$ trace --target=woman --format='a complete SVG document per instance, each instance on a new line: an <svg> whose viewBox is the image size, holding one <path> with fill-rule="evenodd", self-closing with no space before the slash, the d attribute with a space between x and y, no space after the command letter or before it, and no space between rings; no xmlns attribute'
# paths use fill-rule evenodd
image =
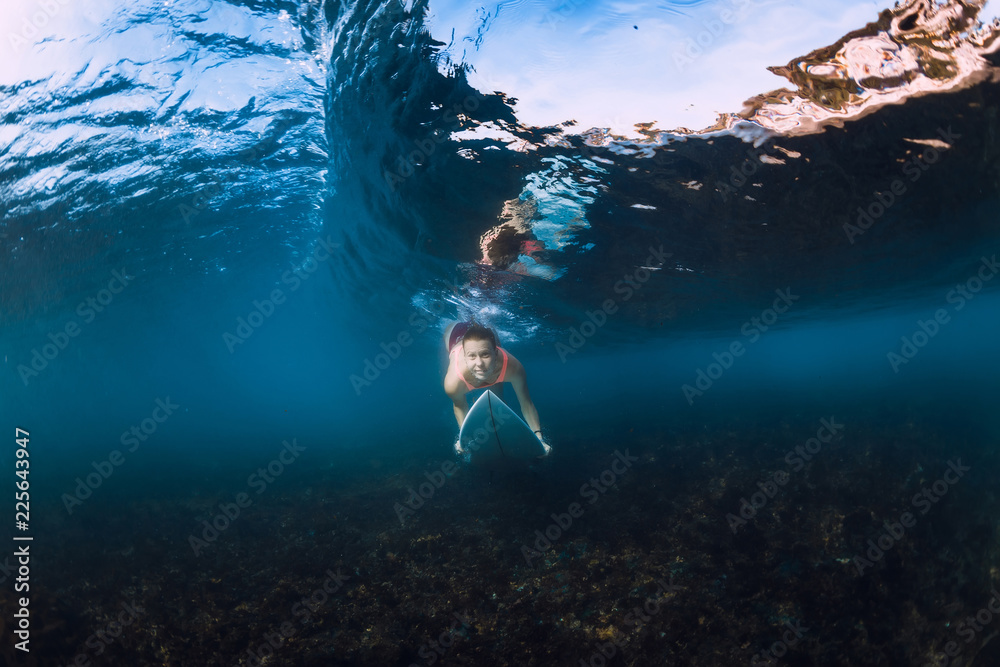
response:
<svg viewBox="0 0 1000 667"><path fill-rule="evenodd" d="M525 369L516 358L498 345L495 333L490 329L476 323L461 322L450 325L445 333L445 343L449 353L449 363L444 382L444 390L454 403L454 413L460 429L469 411L467 392L491 387L502 399L504 382L511 383L519 400L525 421L542 443L547 455L552 449L542 438L537 410L528 391ZM460 455L463 451L460 442L456 441L455 448Z"/></svg>

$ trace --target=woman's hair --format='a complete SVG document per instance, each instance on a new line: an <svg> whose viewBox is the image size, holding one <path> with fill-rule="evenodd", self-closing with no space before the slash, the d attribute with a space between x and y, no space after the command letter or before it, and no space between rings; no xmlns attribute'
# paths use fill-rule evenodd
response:
<svg viewBox="0 0 1000 667"><path fill-rule="evenodd" d="M471 339L476 340L481 340L489 342L494 349L498 347L496 336L493 330L477 323L472 323L465 332L462 339L464 350L464 342Z"/></svg>

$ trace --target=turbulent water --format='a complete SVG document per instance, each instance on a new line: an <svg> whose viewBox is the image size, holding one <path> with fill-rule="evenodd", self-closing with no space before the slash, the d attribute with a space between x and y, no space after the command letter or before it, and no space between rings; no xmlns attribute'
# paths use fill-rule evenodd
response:
<svg viewBox="0 0 1000 667"><path fill-rule="evenodd" d="M3 557L4 657L10 664L631 664L995 664L1000 530L996 520L998 256L1000 252L999 29L985 2L911 0L894 7L747 0L640 3L519 1L479 7L437 2L95 2L84 7L19 1L5 18L0 85L0 338L4 360L0 417L8 437L0 452L11 486L30 451L31 653L18 650L14 556ZM450 449L458 427L442 388L445 325L473 318L492 327L525 367L552 457L526 472L491 477L462 465ZM15 536L15 502L4 503Z"/></svg>

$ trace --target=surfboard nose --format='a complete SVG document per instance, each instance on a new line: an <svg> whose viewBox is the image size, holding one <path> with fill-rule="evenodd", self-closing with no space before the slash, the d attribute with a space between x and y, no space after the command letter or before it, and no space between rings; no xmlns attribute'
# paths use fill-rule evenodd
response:
<svg viewBox="0 0 1000 667"><path fill-rule="evenodd" d="M546 451L539 440L524 421L491 390L487 389L476 401L466 416L460 432L460 439L463 449L469 452L469 460L471 464L492 469L527 463L545 455Z"/></svg>

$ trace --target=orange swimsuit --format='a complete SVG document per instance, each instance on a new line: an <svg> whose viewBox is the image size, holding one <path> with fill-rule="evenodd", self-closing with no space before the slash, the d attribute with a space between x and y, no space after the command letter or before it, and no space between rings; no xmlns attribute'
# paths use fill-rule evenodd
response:
<svg viewBox="0 0 1000 667"><path fill-rule="evenodd" d="M490 387L504 382L508 361L508 355L504 349L499 347L496 349L501 353L503 361L501 371L496 381L489 384L476 387L472 386L465 378L458 365L458 363L462 348L461 345L456 345L453 349L451 355L451 364L458 376L466 385L469 391Z"/></svg>

